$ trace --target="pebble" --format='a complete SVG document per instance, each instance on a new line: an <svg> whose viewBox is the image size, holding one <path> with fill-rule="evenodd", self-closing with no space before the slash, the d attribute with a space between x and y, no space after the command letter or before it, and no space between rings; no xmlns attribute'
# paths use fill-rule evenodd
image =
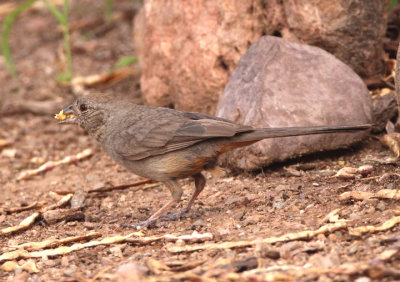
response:
<svg viewBox="0 0 400 282"><path fill-rule="evenodd" d="M279 192L291 190L290 189L288 185L279 184L281 185L279 185L275 187L275 191Z"/></svg>
<svg viewBox="0 0 400 282"><path fill-rule="evenodd" d="M200 219L196 220L196 221L192 223L191 228L191 229L195 229L197 227L203 227L205 224L203 220L201 219Z"/></svg>
<svg viewBox="0 0 400 282"><path fill-rule="evenodd" d="M354 244L350 246L348 250L348 255L353 255L357 253L359 247L358 244Z"/></svg>
<svg viewBox="0 0 400 282"><path fill-rule="evenodd" d="M368 245L371 245L376 246L380 245L380 240L374 237L370 237L366 240Z"/></svg>
<svg viewBox="0 0 400 282"><path fill-rule="evenodd" d="M229 205L237 203L240 199L240 198L234 195L231 196L227 198L229 199L226 200L226 204Z"/></svg>
<svg viewBox="0 0 400 282"><path fill-rule="evenodd" d="M66 269L64 271L64 275L69 277L73 277L77 270L77 266L75 265L71 265Z"/></svg>
<svg viewBox="0 0 400 282"><path fill-rule="evenodd" d="M355 220L353 219L358 219L363 216L363 213L361 212L353 212L355 213L351 213L349 216L349 218Z"/></svg>
<svg viewBox="0 0 400 282"><path fill-rule="evenodd" d="M388 183L386 186L387 189L395 189L396 187L395 183Z"/></svg>
<svg viewBox="0 0 400 282"><path fill-rule="evenodd" d="M369 282L372 280L368 277L360 277L354 280L356 282Z"/></svg>
<svg viewBox="0 0 400 282"><path fill-rule="evenodd" d="M83 226L89 230L91 230L95 229L96 225L96 224L92 222L87 222L87 221L83 223Z"/></svg>
<svg viewBox="0 0 400 282"><path fill-rule="evenodd" d="M382 201L381 201L376 205L375 209L378 211L385 211L386 209L386 204Z"/></svg>
<svg viewBox="0 0 400 282"><path fill-rule="evenodd" d="M242 219L245 213L244 211L240 211L238 212L235 214L234 214L233 218L237 221L243 220Z"/></svg>
<svg viewBox="0 0 400 282"><path fill-rule="evenodd" d="M272 207L278 209L282 209L287 206L286 205L286 204L282 202L274 202L272 206L274 206Z"/></svg>

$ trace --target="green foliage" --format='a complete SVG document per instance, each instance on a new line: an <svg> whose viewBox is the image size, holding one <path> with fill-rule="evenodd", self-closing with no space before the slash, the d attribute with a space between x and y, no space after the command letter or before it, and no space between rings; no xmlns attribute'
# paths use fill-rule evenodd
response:
<svg viewBox="0 0 400 282"><path fill-rule="evenodd" d="M11 54L8 41L9 35L9 33L14 21L21 12L22 12L33 4L36 0L30 0L23 3L16 7L16 9L9 14L5 19L2 28L1 42L2 48L2 53L5 59L6 64L8 69L12 75L12 76L16 77L16 73L14 65L11 56Z"/></svg>
<svg viewBox="0 0 400 282"><path fill-rule="evenodd" d="M133 56L126 56L121 58L114 64L113 70L121 68L127 66L131 65L137 62L137 57Z"/></svg>
<svg viewBox="0 0 400 282"><path fill-rule="evenodd" d="M388 11L391 11L395 5L400 1L398 0L392 0L389 5Z"/></svg>
<svg viewBox="0 0 400 282"><path fill-rule="evenodd" d="M112 17L112 13L114 4L114 0L106 0L106 1L105 18L108 23L110 21Z"/></svg>
<svg viewBox="0 0 400 282"><path fill-rule="evenodd" d="M61 12L50 2L48 0L44 0L46 6L56 19L61 26L62 26L64 39L64 49L66 57L67 68L64 73L58 75L57 79L60 81L69 81L72 77L73 70L72 69L72 59L70 43L69 28L68 20L69 12L69 0L64 0L63 7Z"/></svg>
<svg viewBox="0 0 400 282"><path fill-rule="evenodd" d="M48 0L42 0L48 9L62 27L64 43L64 49L66 57L66 71L57 75L57 81L67 81L71 80L73 74L71 48L69 30L69 23L68 19L69 13L69 0L64 0L62 10L58 9L53 3ZM28 0L16 7L5 19L2 27L1 44L2 51L7 67L11 74L15 77L16 73L12 59L9 44L9 34L13 24L18 15L37 1L38 0ZM137 57L122 57L115 65L113 69L117 69L137 62ZM114 3L114 0L105 0L106 2L105 16L107 21L111 20Z"/></svg>

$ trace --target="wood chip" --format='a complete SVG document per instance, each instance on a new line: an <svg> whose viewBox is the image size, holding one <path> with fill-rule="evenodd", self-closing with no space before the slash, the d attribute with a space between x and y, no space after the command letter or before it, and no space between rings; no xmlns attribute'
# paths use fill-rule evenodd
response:
<svg viewBox="0 0 400 282"><path fill-rule="evenodd" d="M0 148L2 148L8 146L12 144L12 142L6 139L0 139Z"/></svg>
<svg viewBox="0 0 400 282"><path fill-rule="evenodd" d="M39 212L36 212L34 213L23 220L21 221L19 225L5 228L0 230L0 236L2 235L6 235L19 231L26 229L33 224L40 214Z"/></svg>
<svg viewBox="0 0 400 282"><path fill-rule="evenodd" d="M277 237L272 237L259 240L245 241L228 242L218 243L211 243L200 245L182 246L175 246L167 247L167 250L172 253L190 252L203 250L224 249L240 248L249 247L254 247L258 241L271 244L271 243L284 242L288 241L310 239L320 234L331 233L341 229L347 228L347 222L336 222L336 223L323 226L316 230L312 230L302 231L295 233L291 233L287 234Z"/></svg>
<svg viewBox="0 0 400 282"><path fill-rule="evenodd" d="M71 209L56 209L54 210L49 210L45 212L42 214L43 218L47 224L51 225L61 221L69 222L70 221L84 221L85 216L83 212L81 210Z"/></svg>
<svg viewBox="0 0 400 282"><path fill-rule="evenodd" d="M353 235L354 236L360 236L366 233L372 233L381 231L385 231L390 229L396 225L400 223L400 216L396 216L384 222L382 225L378 226L374 226L370 225L366 226L362 226L354 228L349 228L349 234Z"/></svg>
<svg viewBox="0 0 400 282"><path fill-rule="evenodd" d="M23 249L30 251L37 250L39 250L49 248L53 248L59 246L63 244L71 243L81 241L94 239L103 236L98 232L93 231L85 235L76 236L63 238L64 239L47 239L43 241L39 242L30 242L17 245L13 246L9 246L10 248Z"/></svg>
<svg viewBox="0 0 400 282"><path fill-rule="evenodd" d="M45 204L45 202L35 202L31 204L26 206L10 208L4 208L4 211L9 214L22 212L25 211L34 209L43 207Z"/></svg>
<svg viewBox="0 0 400 282"><path fill-rule="evenodd" d="M395 189L383 189L375 193L371 192L366 192L350 191L342 193L339 197L339 200L344 201L353 200L351 199L358 200L364 200L372 198L386 199L390 199L399 200L400 198L400 191Z"/></svg>
<svg viewBox="0 0 400 282"><path fill-rule="evenodd" d="M346 179L353 179L357 176L358 172L358 170L357 168L349 167L344 167L340 169L333 177L337 178Z"/></svg>
<svg viewBox="0 0 400 282"><path fill-rule="evenodd" d="M107 245L121 243L125 242L129 238L133 236L140 236L143 234L139 232L135 232L127 235L119 235L111 237L107 237L101 240L97 241L90 241L86 243L78 243L71 246L61 246L57 248L53 249L48 249L41 251L37 251L29 252L25 250L21 249L14 251L3 253L0 257L0 262L8 260L14 260L24 258L24 259L29 258L40 258L44 256L51 257L68 254L77 251L87 248L102 245Z"/></svg>
<svg viewBox="0 0 400 282"><path fill-rule="evenodd" d="M58 208L62 206L70 201L73 195L72 194L68 194L61 199L55 204L48 206L44 207L38 212L36 212L26 218L22 221L21 221L19 225L6 228L0 230L0 236L2 235L6 235L19 231L26 229L31 226L40 215L45 212L49 210Z"/></svg>
<svg viewBox="0 0 400 282"><path fill-rule="evenodd" d="M91 87L95 86L99 84L103 84L112 85L122 80L131 76L138 75L139 71L132 67L123 67L111 72L104 74L97 74L86 76L81 76L75 77L71 80L70 84L75 88L81 86Z"/></svg>
<svg viewBox="0 0 400 282"><path fill-rule="evenodd" d="M30 170L22 171L17 178L17 180L24 180L29 179L29 178L42 172L50 170L58 166L65 164L71 164L89 157L93 154L93 150L91 149L87 149L75 155L68 156L63 159L59 161L49 161L40 166L39 168Z"/></svg>
<svg viewBox="0 0 400 282"><path fill-rule="evenodd" d="M341 212L343 208L338 208L332 211L322 219L321 223L328 222L332 223L339 222L347 222L351 220L342 219L338 218L340 217L340 210Z"/></svg>
<svg viewBox="0 0 400 282"><path fill-rule="evenodd" d="M179 236L171 234L167 234L160 236L154 236L135 238L129 238L125 241L132 243L139 244L149 244L153 242L164 240L169 241L176 241L181 240L187 242L201 242L209 240L212 240L214 236L210 233L198 234L200 233L194 232L190 235L181 235Z"/></svg>
<svg viewBox="0 0 400 282"><path fill-rule="evenodd" d="M136 186L142 185L145 184L150 183L153 181L149 179L142 179L140 180L139 180L129 184L126 184L114 186L101 187L97 189L91 189L87 192L89 193L100 192L106 192L116 190L121 190Z"/></svg>
<svg viewBox="0 0 400 282"><path fill-rule="evenodd" d="M396 158L399 158L400 154L400 146L399 142L400 138L400 134L398 133L394 133L392 134L386 134L379 138L379 140L382 144L386 146L395 154Z"/></svg>
<svg viewBox="0 0 400 282"><path fill-rule="evenodd" d="M350 191L342 193L339 197L339 200L342 201L346 201L354 199L355 200L365 200L373 197L374 193L370 192L365 192L351 191Z"/></svg>

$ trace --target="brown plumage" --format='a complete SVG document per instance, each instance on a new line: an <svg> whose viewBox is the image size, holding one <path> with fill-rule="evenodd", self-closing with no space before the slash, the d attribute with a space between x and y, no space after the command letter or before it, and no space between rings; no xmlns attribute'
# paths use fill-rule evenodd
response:
<svg viewBox="0 0 400 282"><path fill-rule="evenodd" d="M370 125L298 127L268 128L256 129L250 126L243 125L224 119L198 113L183 112L165 108L143 106L123 101L100 97L88 97L78 99L64 110L65 113L73 113L77 117L67 119L64 123L77 123L91 135L97 139L108 154L118 163L133 173L157 181L163 182L171 192L172 199L147 220L143 222L128 226L147 226L152 223L172 206L180 201L182 194L182 189L177 181L179 178L193 177L195 181L195 191L187 206L175 215L176 219L189 210L207 182L201 172L206 169L212 169L215 165L220 154L238 147L246 146L266 138L280 137L364 130L368 129Z"/></svg>

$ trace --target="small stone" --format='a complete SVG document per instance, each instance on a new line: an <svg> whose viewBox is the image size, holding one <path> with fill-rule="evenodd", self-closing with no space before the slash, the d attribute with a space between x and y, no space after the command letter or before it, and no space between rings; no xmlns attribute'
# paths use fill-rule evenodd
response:
<svg viewBox="0 0 400 282"><path fill-rule="evenodd" d="M355 278L354 282L369 282L372 280L370 278L366 277L360 277L356 279Z"/></svg>
<svg viewBox="0 0 400 282"><path fill-rule="evenodd" d="M274 206L272 207L278 209L282 209L287 206L286 205L286 204L282 202L276 202L278 201L274 202L272 206Z"/></svg>
<svg viewBox="0 0 400 282"><path fill-rule="evenodd" d="M5 262L5 263L1 265L0 269L6 272L10 272L15 270L15 269L19 267L18 263L14 261L9 261Z"/></svg>
<svg viewBox="0 0 400 282"><path fill-rule="evenodd" d="M368 245L376 246L380 245L380 240L374 237L369 237L366 241Z"/></svg>
<svg viewBox="0 0 400 282"><path fill-rule="evenodd" d="M283 185L281 184L275 187L275 191L278 192L286 191L290 190L289 185Z"/></svg>
<svg viewBox="0 0 400 282"><path fill-rule="evenodd" d="M392 183L388 183L386 186L387 189L395 189L396 187L395 183L391 182Z"/></svg>
<svg viewBox="0 0 400 282"><path fill-rule="evenodd" d="M307 197L307 195L305 194L300 194L299 197L299 199L306 199Z"/></svg>
<svg viewBox="0 0 400 282"><path fill-rule="evenodd" d="M67 267L70 263L70 261L71 257L69 256L63 256L61 259L61 264L63 267Z"/></svg>
<svg viewBox="0 0 400 282"><path fill-rule="evenodd" d="M83 225L86 229L91 230L95 229L96 225L96 224L92 222L87 222L87 221L83 223Z"/></svg>
<svg viewBox="0 0 400 282"><path fill-rule="evenodd" d="M360 166L358 169L358 171L361 175L365 176L371 173L372 173L373 169L373 166L371 165L362 165L364 166Z"/></svg>
<svg viewBox="0 0 400 282"><path fill-rule="evenodd" d="M245 213L244 211L240 211L236 213L236 214L232 217L237 221L243 220L242 219Z"/></svg>
<svg viewBox="0 0 400 282"><path fill-rule="evenodd" d="M359 248L358 244L354 244L350 246L348 250L348 255L353 255L357 253Z"/></svg>
<svg viewBox="0 0 400 282"><path fill-rule="evenodd" d="M243 220L242 225L244 226L258 224L256 223L260 222L260 217L262 216L258 215L248 215L250 216L245 216L247 217Z"/></svg>
<svg viewBox="0 0 400 282"><path fill-rule="evenodd" d="M178 246L182 247L186 245L185 241L182 239L178 239L175 244Z"/></svg>
<svg viewBox="0 0 400 282"><path fill-rule="evenodd" d="M73 277L77 270L77 266L75 265L71 265L66 269L64 271L64 275L69 277Z"/></svg>
<svg viewBox="0 0 400 282"><path fill-rule="evenodd" d="M5 149L1 152L1 156L5 157L6 158L15 158L17 154L17 153L16 149Z"/></svg>
<svg viewBox="0 0 400 282"><path fill-rule="evenodd" d="M201 219L200 219L196 220L196 221L192 223L191 228L192 229L196 229L198 227L203 227L205 224L203 220Z"/></svg>
<svg viewBox="0 0 400 282"><path fill-rule="evenodd" d="M375 210L380 211L385 211L386 209L386 204L382 201L381 201L376 205Z"/></svg>
<svg viewBox="0 0 400 282"><path fill-rule="evenodd" d="M235 204L236 203L240 200L239 197L238 197L234 195L233 195L229 197L226 202L227 205Z"/></svg>
<svg viewBox="0 0 400 282"><path fill-rule="evenodd" d="M354 212L356 213L351 213L349 216L350 219L354 220L358 219L363 216L363 213L361 212Z"/></svg>
<svg viewBox="0 0 400 282"><path fill-rule="evenodd" d="M144 278L146 270L141 266L135 263L126 263L128 264L121 265L115 273L113 281L121 282L124 281L140 281Z"/></svg>

